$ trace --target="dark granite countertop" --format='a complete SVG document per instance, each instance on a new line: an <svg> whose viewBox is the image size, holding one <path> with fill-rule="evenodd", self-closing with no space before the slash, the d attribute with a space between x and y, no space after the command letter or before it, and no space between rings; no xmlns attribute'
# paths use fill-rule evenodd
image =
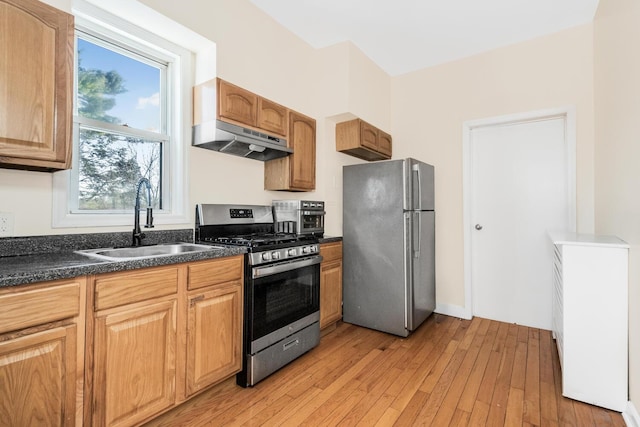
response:
<svg viewBox="0 0 640 427"><path fill-rule="evenodd" d="M339 242L343 240L344 239L340 236L334 237L330 236L326 236L324 237L319 239L319 243L321 244L326 243Z"/></svg>
<svg viewBox="0 0 640 427"><path fill-rule="evenodd" d="M230 256L245 253L247 249L239 247L219 247L213 250L133 260L111 261L100 260L73 252L79 250L106 247L122 247L130 244L131 233L96 233L94 234L62 235L4 238L0 238L0 287L5 287L81 276L86 275L121 271ZM182 242L193 242L193 230L181 230L159 231L147 232L146 244Z"/></svg>

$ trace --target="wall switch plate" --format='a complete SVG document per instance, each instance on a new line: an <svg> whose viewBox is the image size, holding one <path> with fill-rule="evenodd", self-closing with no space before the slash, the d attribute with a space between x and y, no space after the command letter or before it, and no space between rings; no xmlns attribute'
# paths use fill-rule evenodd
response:
<svg viewBox="0 0 640 427"><path fill-rule="evenodd" d="M0 237L6 237L13 236L14 222L14 217L13 213L5 212L0 212Z"/></svg>

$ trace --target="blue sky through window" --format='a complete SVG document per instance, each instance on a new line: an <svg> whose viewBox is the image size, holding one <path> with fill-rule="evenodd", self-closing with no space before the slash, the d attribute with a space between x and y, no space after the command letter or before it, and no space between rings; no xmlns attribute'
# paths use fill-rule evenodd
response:
<svg viewBox="0 0 640 427"><path fill-rule="evenodd" d="M126 124L131 127L158 132L162 132L161 125L161 107L160 102L162 98L160 93L161 79L161 73L160 68L152 66L129 57L97 45L78 37L78 56L80 66L86 69L97 69L105 72L116 71L123 79L127 91L115 96L116 104L107 113L120 119L120 124Z"/></svg>

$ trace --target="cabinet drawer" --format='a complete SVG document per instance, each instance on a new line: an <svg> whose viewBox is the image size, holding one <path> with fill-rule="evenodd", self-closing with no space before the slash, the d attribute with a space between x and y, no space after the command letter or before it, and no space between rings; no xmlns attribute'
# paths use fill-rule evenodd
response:
<svg viewBox="0 0 640 427"><path fill-rule="evenodd" d="M135 270L131 272L121 272L97 277L95 281L95 310L100 310L150 299L173 294L177 292L178 288L178 267L172 265L172 267L148 269L144 270Z"/></svg>
<svg viewBox="0 0 640 427"><path fill-rule="evenodd" d="M334 243L328 243L320 245L320 253L323 258L323 262L331 261L335 260L342 259L342 242L338 242Z"/></svg>
<svg viewBox="0 0 640 427"><path fill-rule="evenodd" d="M25 288L19 291L0 295L0 333L18 330L76 316L80 311L80 303L81 281L74 281L48 287Z"/></svg>
<svg viewBox="0 0 640 427"><path fill-rule="evenodd" d="M218 284L236 280L242 280L243 276L243 256L235 256L233 257L223 258L210 261L206 261L190 264L188 267L188 289L190 290Z"/></svg>

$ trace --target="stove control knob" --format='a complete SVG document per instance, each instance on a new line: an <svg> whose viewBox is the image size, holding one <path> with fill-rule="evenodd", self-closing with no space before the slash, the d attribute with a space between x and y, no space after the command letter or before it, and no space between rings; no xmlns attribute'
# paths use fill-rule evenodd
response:
<svg viewBox="0 0 640 427"><path fill-rule="evenodd" d="M276 259L280 259L280 253L276 251L275 251L271 253L271 258L275 260Z"/></svg>
<svg viewBox="0 0 640 427"><path fill-rule="evenodd" d="M271 259L270 253L266 252L264 252L261 257L263 261L267 261Z"/></svg>
<svg viewBox="0 0 640 427"><path fill-rule="evenodd" d="M288 256L296 256L296 249L292 248L293 249L289 249L287 253Z"/></svg>
<svg viewBox="0 0 640 427"><path fill-rule="evenodd" d="M304 246L306 247L302 247L302 253L305 254L309 253L310 251L310 247Z"/></svg>

